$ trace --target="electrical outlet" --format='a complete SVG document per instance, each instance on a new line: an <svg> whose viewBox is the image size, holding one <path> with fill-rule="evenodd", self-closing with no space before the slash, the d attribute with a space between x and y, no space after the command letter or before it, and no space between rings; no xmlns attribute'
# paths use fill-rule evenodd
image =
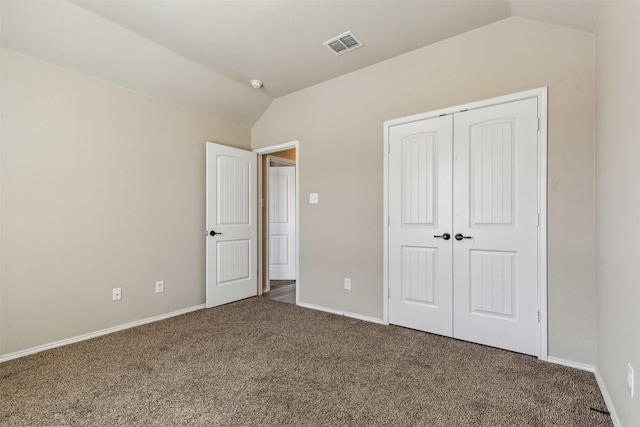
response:
<svg viewBox="0 0 640 427"><path fill-rule="evenodd" d="M627 376L627 388L629 393L632 398L634 397L634 370L630 363L627 364L628 369Z"/></svg>
<svg viewBox="0 0 640 427"><path fill-rule="evenodd" d="M112 300L115 301L121 300L122 295L122 291L121 288L113 288L112 293Z"/></svg>
<svg viewBox="0 0 640 427"><path fill-rule="evenodd" d="M309 203L311 204L315 204L319 203L318 198L318 193L310 193L309 196Z"/></svg>
<svg viewBox="0 0 640 427"><path fill-rule="evenodd" d="M351 279L349 278L345 278L344 281L344 289L347 290L351 290Z"/></svg>
<svg viewBox="0 0 640 427"><path fill-rule="evenodd" d="M164 291L164 282L163 280L161 281L156 281L155 284L155 293L163 293Z"/></svg>

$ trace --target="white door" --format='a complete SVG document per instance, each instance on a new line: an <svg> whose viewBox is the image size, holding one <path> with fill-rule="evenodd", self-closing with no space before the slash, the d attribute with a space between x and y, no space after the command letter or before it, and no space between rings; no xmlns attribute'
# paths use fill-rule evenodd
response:
<svg viewBox="0 0 640 427"><path fill-rule="evenodd" d="M538 355L538 275L537 252L538 214L538 140L537 99L527 99L515 102L463 112L454 116L454 232L469 238L454 241L454 337L532 355Z"/></svg>
<svg viewBox="0 0 640 427"><path fill-rule="evenodd" d="M212 307L257 295L257 154L247 151L208 142L206 148L206 227L207 233L206 242L206 307Z"/></svg>
<svg viewBox="0 0 640 427"><path fill-rule="evenodd" d="M532 98L389 127L388 184L389 322L399 325L528 354L538 355L538 135L537 99ZM442 238L445 232L451 235L449 241Z"/></svg>
<svg viewBox="0 0 640 427"><path fill-rule="evenodd" d="M389 159L389 318L390 323L448 336L452 335L452 173L452 116L448 115L391 127L389 131L390 150Z"/></svg>
<svg viewBox="0 0 640 427"><path fill-rule="evenodd" d="M296 276L295 219L295 166L269 167L269 187L268 192L269 214L269 276L271 280L295 280Z"/></svg>

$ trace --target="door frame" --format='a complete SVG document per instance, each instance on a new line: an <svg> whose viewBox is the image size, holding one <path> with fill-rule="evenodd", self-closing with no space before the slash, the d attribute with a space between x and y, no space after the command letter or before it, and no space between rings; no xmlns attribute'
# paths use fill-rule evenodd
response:
<svg viewBox="0 0 640 427"><path fill-rule="evenodd" d="M295 187L296 206L295 225L296 253L294 254L296 261L296 282L295 287L296 301L296 305L299 305L299 286L300 282L299 278L300 272L299 262L300 258L299 219L300 204L299 167L299 140L292 141L265 147L252 150L258 155L258 220L258 295L262 295L262 284L265 277L268 277L268 263L266 269L263 267L264 253L263 248L264 218L263 219L262 208L266 202L263 192L263 172L262 168L263 156L290 149L296 149L295 166Z"/></svg>
<svg viewBox="0 0 640 427"><path fill-rule="evenodd" d="M389 243L388 239L389 227L389 143L389 127L432 118L447 114L453 114L468 110L477 109L532 98L537 98L539 127L538 136L538 207L539 218L537 255L538 259L538 308L539 326L538 359L548 361L548 330L547 301L547 91L547 87L534 89L428 112L386 121L383 124L384 137L383 144L384 161L383 198L383 223L383 322L389 325Z"/></svg>
<svg viewBox="0 0 640 427"><path fill-rule="evenodd" d="M267 153L266 158L266 169L264 175L267 180L265 188L267 193L262 196L259 196L259 200L262 199L264 204L267 208L265 210L264 221L263 223L265 228L265 236L270 236L270 221L268 204L270 195L269 196L270 175L271 161L273 161L296 168L296 161L287 159L273 155ZM266 251L266 261L264 271L264 275L266 286L266 292L270 292L270 260L271 254L268 248ZM269 244L268 241L264 247L269 248ZM263 156L259 156L260 163ZM296 274L297 272L297 262L296 264ZM297 211L297 202L295 208ZM259 214L261 213L262 209L260 209ZM260 265L263 264L261 259ZM298 171L294 169L294 173ZM297 193L296 195L296 203L297 201Z"/></svg>

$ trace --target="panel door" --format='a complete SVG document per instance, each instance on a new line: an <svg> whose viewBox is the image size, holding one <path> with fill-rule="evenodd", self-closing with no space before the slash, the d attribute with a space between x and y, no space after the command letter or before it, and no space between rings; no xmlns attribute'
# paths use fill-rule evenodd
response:
<svg viewBox="0 0 640 427"><path fill-rule="evenodd" d="M454 337L461 339L533 355L538 355L538 278L537 255L538 201L538 140L537 99L528 99L459 113L454 116L454 232L469 238L453 241L454 259Z"/></svg>
<svg viewBox="0 0 640 427"><path fill-rule="evenodd" d="M389 130L389 274L389 323L443 335L452 336L452 239L436 238L452 231L452 118L451 115L393 126Z"/></svg>
<svg viewBox="0 0 640 427"><path fill-rule="evenodd" d="M257 155L251 152L208 142L206 148L206 227L207 231L206 256L206 307L212 307L257 295L257 210L255 205L257 198Z"/></svg>
<svg viewBox="0 0 640 427"><path fill-rule="evenodd" d="M287 167L269 167L269 187L268 191L269 209L269 276L271 280L296 280L296 271L295 205L295 167L289 166Z"/></svg>

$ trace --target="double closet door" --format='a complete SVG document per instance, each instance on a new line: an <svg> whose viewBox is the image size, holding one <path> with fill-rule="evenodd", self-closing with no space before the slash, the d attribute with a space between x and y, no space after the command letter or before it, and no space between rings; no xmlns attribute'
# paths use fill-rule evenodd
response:
<svg viewBox="0 0 640 427"><path fill-rule="evenodd" d="M518 101L390 126L389 131L388 179L389 215L388 239L389 267L389 321L393 324L537 356L539 341L538 267L538 98L531 98Z"/></svg>

